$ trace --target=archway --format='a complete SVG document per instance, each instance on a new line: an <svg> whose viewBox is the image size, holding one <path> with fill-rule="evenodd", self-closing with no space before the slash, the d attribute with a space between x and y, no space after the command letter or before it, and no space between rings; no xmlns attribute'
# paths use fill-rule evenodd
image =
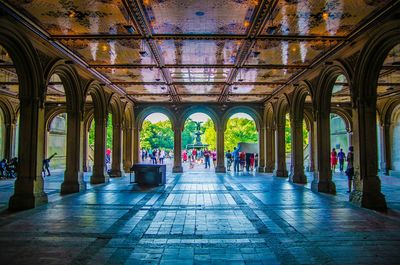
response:
<svg viewBox="0 0 400 265"><path fill-rule="evenodd" d="M229 117L226 123L226 126L224 134L224 148L227 154L233 152L235 148L239 148L239 166L235 160L236 154L232 154L233 165L231 164L228 158L226 162L226 166L228 171L252 173L257 171L259 164L259 156L260 152L259 143L259 134L257 128L256 121L249 114L242 112L237 112Z"/></svg>
<svg viewBox="0 0 400 265"><path fill-rule="evenodd" d="M49 122L48 129L47 127L46 148L45 152L47 157L54 155L52 154L57 154L51 160L51 169L57 172L61 170L66 170L66 157L67 135L67 113L63 112L63 113L58 114L53 118Z"/></svg>
<svg viewBox="0 0 400 265"><path fill-rule="evenodd" d="M162 164L166 164L167 168L172 168L173 164L174 144L174 134L172 122L167 115L159 112L155 112L150 114L146 116L142 124L140 132L140 159L141 163Z"/></svg>
<svg viewBox="0 0 400 265"><path fill-rule="evenodd" d="M217 169L217 137L215 128L216 125L213 120L209 115L202 112L196 112L191 114L183 121L182 136L182 165L184 171L200 171Z"/></svg>

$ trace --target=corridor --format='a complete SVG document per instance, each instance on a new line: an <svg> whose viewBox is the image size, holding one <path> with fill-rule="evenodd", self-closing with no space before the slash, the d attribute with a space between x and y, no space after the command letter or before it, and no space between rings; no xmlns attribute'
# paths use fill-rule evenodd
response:
<svg viewBox="0 0 400 265"><path fill-rule="evenodd" d="M0 220L0 258L3 264L196 264L365 264L396 264L400 258L400 222L395 217L354 206L337 196L315 193L303 186L290 183L285 179L273 177L269 174L237 175L196 172L179 174L168 174L168 185L151 190L141 191L129 181L128 177L112 179L110 183L93 186L85 192L69 195L37 208L17 213L2 213Z"/></svg>

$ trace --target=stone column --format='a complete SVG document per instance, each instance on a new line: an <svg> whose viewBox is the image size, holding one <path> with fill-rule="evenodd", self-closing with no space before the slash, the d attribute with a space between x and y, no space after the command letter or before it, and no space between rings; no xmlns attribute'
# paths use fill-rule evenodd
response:
<svg viewBox="0 0 400 265"><path fill-rule="evenodd" d="M290 181L294 183L298 183L303 184L307 183L307 179L304 173L304 160L303 137L303 119L297 119L293 118L291 121L291 149L292 147L291 158L292 168L290 177Z"/></svg>
<svg viewBox="0 0 400 265"><path fill-rule="evenodd" d="M133 127L133 154L132 158L133 160L133 164L139 163L139 157L140 139L140 132L139 128L135 127L134 129Z"/></svg>
<svg viewBox="0 0 400 265"><path fill-rule="evenodd" d="M121 169L122 145L122 134L121 125L120 123L117 123L113 124L113 129L112 150L112 163L111 168L110 177L121 177L122 175Z"/></svg>
<svg viewBox="0 0 400 265"><path fill-rule="evenodd" d="M350 201L360 206L377 210L386 210L387 208L385 197L381 192L381 183L377 173L378 168L377 163L377 140L376 117L376 104L360 99L357 103L357 108L353 109L353 113L352 117L354 130L353 131L354 161L354 169L355 173L354 182L354 189L350 196Z"/></svg>
<svg viewBox="0 0 400 265"><path fill-rule="evenodd" d="M379 133L380 140L380 149L381 155L380 160L380 167L383 174L388 175L389 175L389 171L391 166L391 153L390 134L391 124L389 123L384 123L379 126L380 134Z"/></svg>
<svg viewBox="0 0 400 265"><path fill-rule="evenodd" d="M182 132L180 128L180 126L175 126L174 131L174 164L172 172L175 173L181 173L183 172L182 161L182 157L181 153L182 153L181 149L182 141Z"/></svg>
<svg viewBox="0 0 400 265"><path fill-rule="evenodd" d="M352 141L353 136L353 132L349 129L347 129L348 139L348 145L351 146L352 146L352 145L353 139ZM346 151L348 150L343 150Z"/></svg>
<svg viewBox="0 0 400 265"><path fill-rule="evenodd" d="M224 129L222 125L221 125L217 127L216 137L217 135L217 167L215 168L215 172L220 173L225 173L226 171L225 163L224 146Z"/></svg>
<svg viewBox="0 0 400 265"><path fill-rule="evenodd" d="M275 142L275 136L274 129L270 126L267 125L266 130L266 134L265 132L266 137L266 141L265 145L266 149L266 157L265 172L272 173L274 170L274 160L275 154L274 150Z"/></svg>
<svg viewBox="0 0 400 265"><path fill-rule="evenodd" d="M84 125L83 128L83 139L82 143L83 161L83 170L84 172L88 172L89 171L88 160L88 152L89 148L88 139L88 132L89 130L88 125Z"/></svg>
<svg viewBox="0 0 400 265"><path fill-rule="evenodd" d="M125 172L129 172L131 167L132 167L132 156L133 146L132 137L133 132L131 127L126 127L124 130L124 156L123 167Z"/></svg>
<svg viewBox="0 0 400 265"><path fill-rule="evenodd" d="M61 186L61 193L65 194L78 192L86 189L86 185L83 179L83 149L84 126L83 121L79 113L69 111L67 114L67 130L66 163L66 168L64 176L64 180Z"/></svg>
<svg viewBox="0 0 400 265"><path fill-rule="evenodd" d="M259 165L258 170L260 172L265 172L265 130L264 125L261 125L261 127L258 132L259 136L259 151L258 160L259 160L258 167Z"/></svg>
<svg viewBox="0 0 400 265"><path fill-rule="evenodd" d="M286 164L285 142L285 122L283 121L282 123L277 125L276 135L275 139L276 153L276 167L275 174L277 177L281 177L285 178L289 176L288 175Z"/></svg>
<svg viewBox="0 0 400 265"><path fill-rule="evenodd" d="M313 127L314 126L309 126L311 127L308 132L309 153L310 166L309 167L309 172L314 172L315 164L314 160L315 152L315 143L314 145L315 137L315 133Z"/></svg>
<svg viewBox="0 0 400 265"><path fill-rule="evenodd" d="M312 190L332 194L336 194L336 188L334 183L332 180L332 173L330 163L330 116L329 112L324 112L320 113L316 112L316 121L314 127L316 131L316 143L317 151L315 157L316 165L317 167L314 173L314 179L312 183Z"/></svg>
<svg viewBox="0 0 400 265"><path fill-rule="evenodd" d="M5 124L5 148L4 157L8 159L9 160L15 156L14 146L15 144L16 125L16 121L14 121L9 124Z"/></svg>
<svg viewBox="0 0 400 265"><path fill-rule="evenodd" d="M97 184L104 183L108 181L108 176L105 172L105 160L106 138L106 127L107 121L106 117L102 117L96 118L95 116L95 137L94 158L94 162L92 175L90 179L90 184Z"/></svg>
<svg viewBox="0 0 400 265"><path fill-rule="evenodd" d="M19 146L19 156L18 175L14 185L14 195L10 198L9 205L9 210L21 210L33 208L48 201L47 195L44 191L44 180L42 174L42 163L44 158L43 147L45 124L45 119L44 115L45 111L39 99L35 98L20 98L20 125L19 142L21 143Z"/></svg>

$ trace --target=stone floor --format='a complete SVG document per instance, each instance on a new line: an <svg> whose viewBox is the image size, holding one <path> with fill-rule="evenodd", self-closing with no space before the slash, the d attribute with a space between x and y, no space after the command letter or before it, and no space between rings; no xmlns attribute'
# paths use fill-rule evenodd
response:
<svg viewBox="0 0 400 265"><path fill-rule="evenodd" d="M86 192L60 197L57 190L61 177L47 177L46 189L50 194L50 203L39 208L17 213L1 213L0 218L0 264L400 264L400 224L399 219L369 210L356 207L345 201L341 195L336 196L314 193L306 187L291 184L285 179L275 178L268 174L247 175L220 174L191 171L183 174L169 174L167 186L143 191L129 183L129 177L113 179L108 184L89 187Z"/></svg>

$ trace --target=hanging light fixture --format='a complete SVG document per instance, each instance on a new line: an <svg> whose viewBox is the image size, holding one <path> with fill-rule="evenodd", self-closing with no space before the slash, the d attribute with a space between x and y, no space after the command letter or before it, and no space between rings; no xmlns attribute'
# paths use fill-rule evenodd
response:
<svg viewBox="0 0 400 265"><path fill-rule="evenodd" d="M146 46L145 39L142 39L140 44L140 48L139 52L140 56L145 57L149 54L147 52L146 50Z"/></svg>

